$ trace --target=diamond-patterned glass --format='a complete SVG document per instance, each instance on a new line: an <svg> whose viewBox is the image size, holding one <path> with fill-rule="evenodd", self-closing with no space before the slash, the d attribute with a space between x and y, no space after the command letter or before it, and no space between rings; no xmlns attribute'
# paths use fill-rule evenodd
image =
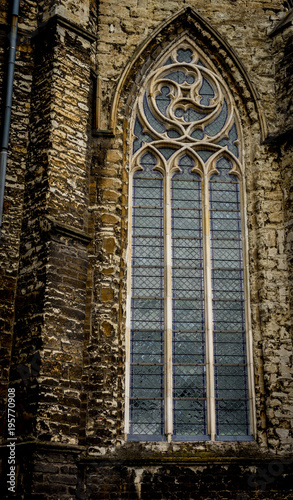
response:
<svg viewBox="0 0 293 500"><path fill-rule="evenodd" d="M228 399L220 400L222 399L216 401L216 413L218 417L217 422L217 435L220 439L222 436L231 436L235 439L239 436L243 437L248 435L249 423L249 412L247 399L238 399Z"/></svg>
<svg viewBox="0 0 293 500"><path fill-rule="evenodd" d="M136 171L133 177L133 209L132 232L132 292L131 305L130 374L130 433L134 435L146 436L163 435L163 418L164 362L164 300L163 221L163 179L161 174L154 170L156 159L152 154L148 153L142 157L140 164L143 170Z"/></svg>
<svg viewBox="0 0 293 500"><path fill-rule="evenodd" d="M201 120L205 116L203 112L197 111L196 109L189 107L191 108L186 109L186 110L180 107L178 107L175 111L174 115L178 118L183 118L185 122L192 123L190 122L195 122Z"/></svg>
<svg viewBox="0 0 293 500"><path fill-rule="evenodd" d="M181 135L177 130L171 129L167 131L167 134L169 138L174 139L179 138Z"/></svg>
<svg viewBox="0 0 293 500"><path fill-rule="evenodd" d="M167 160L175 153L176 149L172 148L164 147L160 147L162 148L158 148L158 152L159 150Z"/></svg>
<svg viewBox="0 0 293 500"><path fill-rule="evenodd" d="M214 136L218 134L224 126L227 119L228 113L228 107L225 99L224 99L222 108L220 114L209 124L205 127L204 131L207 135L212 136Z"/></svg>
<svg viewBox="0 0 293 500"><path fill-rule="evenodd" d="M201 181L199 176L191 171L194 164L193 160L187 155L180 157L179 164L181 172L174 175L172 179L172 258L173 312L173 381L174 409L173 416L174 434L178 436L207 435L206 421L206 388L205 365L204 312L203 259L201 196Z"/></svg>
<svg viewBox="0 0 293 500"><path fill-rule="evenodd" d="M187 439L193 436L202 436L206 436L207 432L206 411L206 399L187 399L179 398L181 399L174 398L174 436L182 436L183 439Z"/></svg>
<svg viewBox="0 0 293 500"><path fill-rule="evenodd" d="M167 109L171 102L171 98L169 97L170 89L169 87L164 85L164 86L161 87L161 92L156 98L156 103L159 110L164 116L167 116Z"/></svg>
<svg viewBox="0 0 293 500"><path fill-rule="evenodd" d="M196 129L192 132L191 136L193 139L198 140L202 140L204 137L204 132L200 129Z"/></svg>
<svg viewBox="0 0 293 500"><path fill-rule="evenodd" d="M227 343L219 340L220 337L217 335L215 338L215 356L219 364L243 364L243 358L245 355L245 345L243 345L243 338L240 338L237 343L237 336L235 336L234 342Z"/></svg>
<svg viewBox="0 0 293 500"><path fill-rule="evenodd" d="M215 93L211 84L204 78L203 81L202 85L199 91L199 95L203 97L202 98L200 102L202 106L209 106L211 100L215 95Z"/></svg>
<svg viewBox="0 0 293 500"><path fill-rule="evenodd" d="M235 176L228 175L233 165L224 157L217 161L218 175L212 175L210 183L210 220L212 268L213 310L214 332L215 388L216 408L216 423L218 436L248 436L250 432L248 416L248 398L246 360L245 317L241 224L239 185Z"/></svg>
<svg viewBox="0 0 293 500"><path fill-rule="evenodd" d="M134 129L134 134L136 137L133 142L133 153L140 149L144 141L145 142L152 142L153 138L148 134L143 132L143 128L138 118L136 118Z"/></svg>
<svg viewBox="0 0 293 500"><path fill-rule="evenodd" d="M163 396L163 384L162 386L161 381L163 374L163 366L159 364L158 365L144 364L132 364L131 369L131 380L133 381L131 389L131 398L135 398L150 397L150 398L161 397Z"/></svg>
<svg viewBox="0 0 293 500"><path fill-rule="evenodd" d="M145 94L143 101L143 107L145 115L151 128L157 132L162 133L164 133L166 129L164 125L157 119L151 111L148 102L146 95Z"/></svg>
<svg viewBox="0 0 293 500"><path fill-rule="evenodd" d="M230 130L228 134L228 139L226 138L221 139L218 143L218 145L220 145L224 147L227 145L229 150L238 158L239 156L239 148L237 142L238 138L237 129L235 123L234 123Z"/></svg>
<svg viewBox="0 0 293 500"><path fill-rule="evenodd" d="M185 83L190 84L194 83L195 79L194 76L190 75L186 73L182 70L174 70L176 71L172 71L166 75L165 76L164 78L167 80L170 80L175 82L181 84Z"/></svg>
<svg viewBox="0 0 293 500"><path fill-rule="evenodd" d="M184 50L185 49L179 49L177 52L177 61L181 63L184 62L191 63L192 59L192 50L188 49Z"/></svg>
<svg viewBox="0 0 293 500"><path fill-rule="evenodd" d="M193 365L183 364L181 365L174 363L174 379L176 379L173 390L177 397L203 397L205 393L205 370L203 365L193 363Z"/></svg>
<svg viewBox="0 0 293 500"><path fill-rule="evenodd" d="M163 436L163 419L164 405L163 398L158 399L150 398L148 399L132 399L130 403L130 435L138 435L151 437L152 436Z"/></svg>
<svg viewBox="0 0 293 500"><path fill-rule="evenodd" d="M196 151L199 156L201 157L204 162L206 162L214 152L214 151L207 150L201 149Z"/></svg>

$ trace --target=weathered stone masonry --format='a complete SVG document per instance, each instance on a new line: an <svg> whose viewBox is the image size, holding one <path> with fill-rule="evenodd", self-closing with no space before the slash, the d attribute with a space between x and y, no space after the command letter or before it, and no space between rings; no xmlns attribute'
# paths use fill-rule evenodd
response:
<svg viewBox="0 0 293 500"><path fill-rule="evenodd" d="M188 499L286 500L292 497L292 296L292 32L292 8L280 0L264 1L200 0L186 3L143 0L70 2L66 0L21 1L3 223L0 246L1 406L2 464L1 491L6 491L7 456L6 425L8 384L17 390L17 498ZM252 331L255 379L257 433L255 442L208 442L165 444L126 442L124 434L124 393L126 268L128 216L129 119L138 91L157 56L185 30L216 66L231 91L239 112L244 133ZM0 64L1 90L5 89L6 51L10 18L8 2L2 2L0 16Z"/></svg>

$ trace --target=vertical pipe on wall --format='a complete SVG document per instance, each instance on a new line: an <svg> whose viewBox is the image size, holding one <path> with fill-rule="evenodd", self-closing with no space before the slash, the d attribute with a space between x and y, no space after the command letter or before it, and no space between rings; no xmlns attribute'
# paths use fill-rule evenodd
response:
<svg viewBox="0 0 293 500"><path fill-rule="evenodd" d="M19 0L13 0L12 11L12 16L9 48L8 63L7 74L6 93L4 105L4 109L2 127L1 147L0 158L0 237L1 235L4 199L4 192L6 172L7 159L11 114L13 87L15 60L16 47L19 4Z"/></svg>

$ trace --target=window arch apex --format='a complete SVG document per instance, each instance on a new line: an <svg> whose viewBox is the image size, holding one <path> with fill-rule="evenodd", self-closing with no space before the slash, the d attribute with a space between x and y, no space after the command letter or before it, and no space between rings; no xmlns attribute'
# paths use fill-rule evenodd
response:
<svg viewBox="0 0 293 500"><path fill-rule="evenodd" d="M260 140L265 140L267 133L267 124L260 97L257 92L244 65L232 47L210 23L210 22L197 12L193 7L188 5L183 7L160 24L146 37L136 49L123 70L117 84L113 97L109 119L109 129L115 132L119 100L124 91L128 92L130 84L135 80L137 82L137 75L141 72L142 66L149 57L151 51L157 55L162 48L166 46L167 40L178 39L192 38L201 40L202 45L210 46L212 51L219 54L221 59L225 58L230 68L230 73L233 78L234 84L238 89L240 94L246 89L249 93L254 104L254 108L245 110L248 114L257 112L260 129Z"/></svg>

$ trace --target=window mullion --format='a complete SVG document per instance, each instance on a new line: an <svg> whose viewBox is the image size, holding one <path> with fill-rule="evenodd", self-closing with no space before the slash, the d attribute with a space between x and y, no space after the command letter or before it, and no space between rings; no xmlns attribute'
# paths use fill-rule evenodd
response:
<svg viewBox="0 0 293 500"><path fill-rule="evenodd" d="M168 442L170 442L173 432L173 393L172 366L172 252L171 229L171 182L169 174L165 175L165 186L164 221L164 230L165 236L164 240L165 272L165 352L164 360L165 380L165 432Z"/></svg>
<svg viewBox="0 0 293 500"><path fill-rule="evenodd" d="M203 228L204 236L203 240L204 250L204 270L205 292L205 314L206 336L206 352L207 374L207 394L208 416L208 432L212 440L215 440L216 429L215 410L214 368L213 337L213 321L212 298L211 256L210 237L209 206L209 174L205 173L203 184Z"/></svg>

